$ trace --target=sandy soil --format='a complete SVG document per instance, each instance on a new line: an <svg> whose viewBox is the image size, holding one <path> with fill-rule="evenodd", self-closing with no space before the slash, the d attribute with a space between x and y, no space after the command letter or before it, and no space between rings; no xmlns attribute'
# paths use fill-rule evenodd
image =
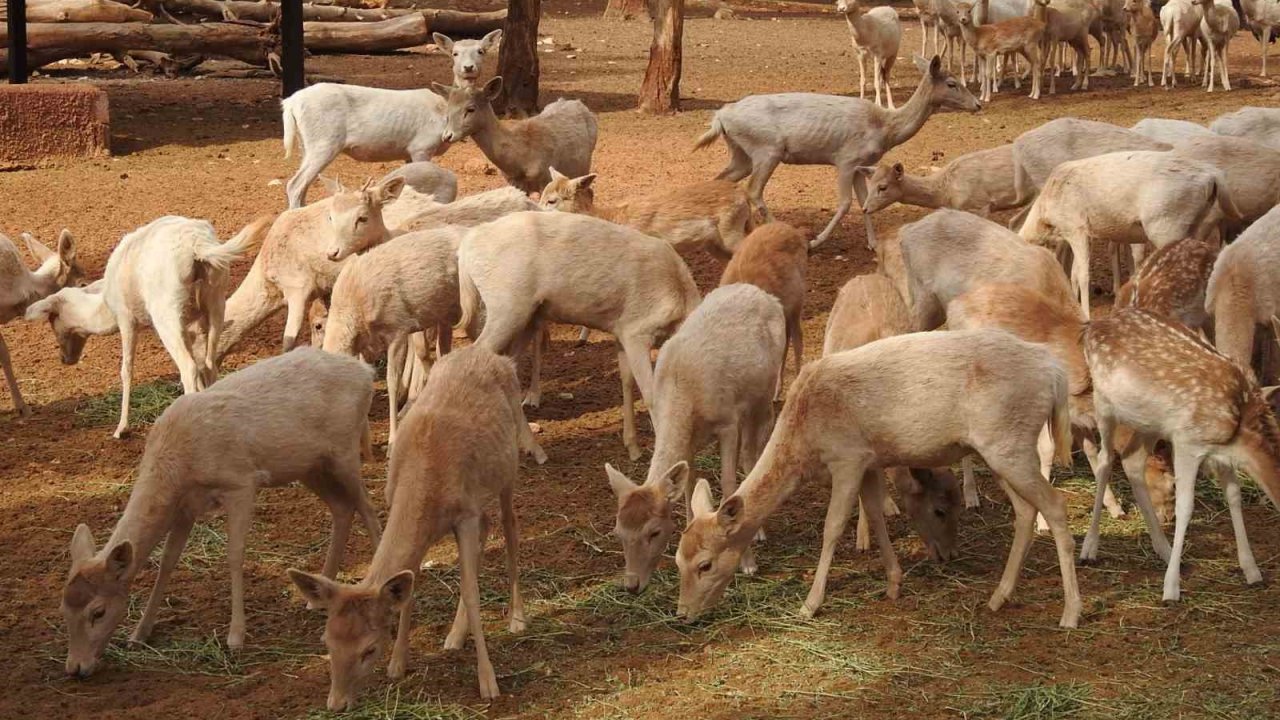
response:
<svg viewBox="0 0 1280 720"><path fill-rule="evenodd" d="M965 514L960 561L931 565L901 519L891 526L908 571L902 600L886 602L878 562L842 544L824 612L813 621L795 615L816 559L827 489L808 484L784 507L760 553L762 576L737 581L724 611L692 628L675 622L672 562L645 596L632 599L614 587L622 556L612 537L613 503L601 466L607 461L639 477L646 463L629 463L620 441L619 393L612 346L599 334L587 348L573 349L569 329L559 330L547 370L544 407L532 412L551 462L527 469L520 499L530 630L516 638L501 623L501 543L491 539L486 564L487 630L504 697L488 707L477 702L472 651L441 652L456 584L451 543L434 549L420 589L409 678L393 689L378 678L363 717L800 717L1262 717L1279 711L1280 651L1277 587L1246 589L1235 566L1229 520L1217 490L1204 489L1189 548L1182 605L1160 606L1161 570L1138 520L1107 521L1101 564L1079 570L1087 611L1078 632L1057 630L1061 591L1051 543L1035 544L1015 602L997 614L985 610L1011 537L1008 507L989 483L983 510ZM230 612L220 521L211 522L176 573L150 649L124 649L124 628L101 671L84 683L62 678L64 639L58 607L72 528L85 521L102 541L122 508L147 433L119 442L109 437L114 421L87 422L82 411L118 386L118 340L94 339L79 366L63 367L47 328L16 322L3 329L34 418L20 421L0 397L0 657L6 658L0 717L133 718L276 718L305 716L322 706L327 684L319 614L306 612L289 588L284 567L319 568L329 524L320 503L298 488L262 492L250 544L248 575L249 648L232 656L220 644ZM207 218L227 237L256 215L283 208L282 186L297 162L282 159L276 84L264 81L140 78L105 72L89 78L110 93L114 158L0 174L0 229L12 236L27 229L50 241L64 225L75 233L91 277L99 277L110 250L124 233L164 213ZM563 49L542 54L543 99L579 97L600 115L597 190L601 203L642 189L712 177L725 160L723 148L690 154L713 109L746 94L796 90L849 93L857 77L842 18L809 10L739 22L689 21L686 26L685 113L657 119L632 112L650 37L647 26L591 20L592 4L550 2L542 29ZM936 115L915 138L888 155L918 171L1008 140L1047 120L1068 114L1126 125L1149 115L1205 121L1242 105L1274 105L1277 90L1258 73L1258 43L1243 33L1232 47L1233 93L1129 88L1127 79L1097 78L1089 93L1062 92L1036 103L1008 90L980 113ZM805 331L810 357L818 356L827 309L841 283L873 265L856 217L811 258ZM446 59L421 51L388 56L311 59L309 69L363 84L408 88L448 79ZM831 169L783 167L768 189L778 217L817 232L835 205ZM1255 502L1245 511L1264 573L1274 576L1280 539L1273 510ZM443 157L467 193L500 185L468 143ZM282 320L276 317L229 358L233 369L277 352ZM152 336L144 336L134 382L176 377L171 362ZM917 26L910 22L893 80L901 103L917 82L905 50L918 48ZM391 168L340 159L329 171L350 185ZM1082 534L1091 490L1079 480L1066 482L1076 532ZM899 206L875 218L882 235L924 213ZM346 569L358 577L372 550L357 530ZM695 255L689 260L703 289L714 286L720 267ZM368 481L380 503L385 464L366 465ZM154 567L139 576L131 625L154 575ZM377 434L385 440L385 402L374 403Z"/></svg>

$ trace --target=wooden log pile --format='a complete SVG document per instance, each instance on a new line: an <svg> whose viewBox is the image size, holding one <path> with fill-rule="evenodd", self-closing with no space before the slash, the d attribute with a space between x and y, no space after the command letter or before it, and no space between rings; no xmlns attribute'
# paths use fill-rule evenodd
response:
<svg viewBox="0 0 1280 720"><path fill-rule="evenodd" d="M247 0L153 0L147 5L154 13L111 0L27 0L28 63L34 68L64 59L108 53L135 69L139 62L152 64L169 74L192 67L205 57L228 58L261 67L276 68L279 54L278 3ZM478 37L504 24L506 11L471 13L446 10L376 9L353 7L353 0L303 4L304 45L311 53L381 53L431 43L431 32L441 32L452 37ZM0 21L0 47L7 43L7 31ZM7 67L6 53L0 51L0 68Z"/></svg>

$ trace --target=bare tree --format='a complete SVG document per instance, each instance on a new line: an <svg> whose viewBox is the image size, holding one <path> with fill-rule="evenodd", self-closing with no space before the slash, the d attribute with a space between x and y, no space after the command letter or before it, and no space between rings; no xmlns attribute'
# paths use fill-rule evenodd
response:
<svg viewBox="0 0 1280 720"><path fill-rule="evenodd" d="M679 108L679 84L682 61L682 37L684 13L684 0L657 0L653 40L651 45L649 61L639 95L639 106L642 111L654 114L675 113Z"/></svg>
<svg viewBox="0 0 1280 720"><path fill-rule="evenodd" d="M494 103L494 111L530 115L536 114L538 107L539 62L537 52L537 40L540 15L540 0L510 0L503 35L498 65L498 73L503 79L503 90L501 95Z"/></svg>
<svg viewBox="0 0 1280 720"><path fill-rule="evenodd" d="M631 20L635 19L646 20L650 18L647 0L609 0L603 15L604 19Z"/></svg>

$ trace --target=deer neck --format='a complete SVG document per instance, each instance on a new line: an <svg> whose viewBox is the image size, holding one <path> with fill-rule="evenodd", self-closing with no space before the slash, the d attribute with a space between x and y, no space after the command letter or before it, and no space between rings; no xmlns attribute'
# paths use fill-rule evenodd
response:
<svg viewBox="0 0 1280 720"><path fill-rule="evenodd" d="M919 131L933 111L930 100L932 88L932 79L926 71L917 88L907 103L895 110L887 111L884 127L885 141L883 145L885 151L907 141Z"/></svg>
<svg viewBox="0 0 1280 720"><path fill-rule="evenodd" d="M799 445L803 442L793 426L773 433L760 458L735 494L743 496L743 524L735 537L744 544L750 543L764 523L793 493L806 472L805 450Z"/></svg>
<svg viewBox="0 0 1280 720"><path fill-rule="evenodd" d="M676 463L692 459L694 449L692 445L694 426L692 409L688 401L675 397L678 393L670 393L667 397L660 400L656 395L651 406L651 416L655 430L655 447L647 480L663 475Z"/></svg>
<svg viewBox="0 0 1280 720"><path fill-rule="evenodd" d="M78 328L92 335L103 335L118 333L118 323L114 314L107 305L103 293L86 293L71 306Z"/></svg>
<svg viewBox="0 0 1280 720"><path fill-rule="evenodd" d="M430 487L440 487L442 483L425 481L418 471L399 478L386 526L383 531L381 541L376 549L363 585L375 588L401 571L411 570L417 573L427 550L450 530L453 517L446 515L441 503L429 496Z"/></svg>
<svg viewBox="0 0 1280 720"><path fill-rule="evenodd" d="M901 202L921 207L932 208L939 208L945 205L949 199L948 187L942 179L943 173L939 172L928 176L912 176L904 174L901 178L899 184L901 192Z"/></svg>
<svg viewBox="0 0 1280 720"><path fill-rule="evenodd" d="M127 582L131 582L139 570L148 562L152 551L170 531L185 488L180 481L161 476L154 467L155 458L144 459L144 465L134 486L124 511L109 539L99 551L104 554L121 542L128 540L133 546L133 561L127 573Z"/></svg>
<svg viewBox="0 0 1280 720"><path fill-rule="evenodd" d="M472 137L476 144L489 159L497 164L496 157L506 158L519 150L519 139L509 126L498 118L489 104L485 104L477 110L480 122L472 133Z"/></svg>

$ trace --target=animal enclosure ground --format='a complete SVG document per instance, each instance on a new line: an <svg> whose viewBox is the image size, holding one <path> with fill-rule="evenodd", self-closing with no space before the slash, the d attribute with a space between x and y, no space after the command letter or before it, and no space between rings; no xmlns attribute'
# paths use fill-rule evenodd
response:
<svg viewBox="0 0 1280 720"><path fill-rule="evenodd" d="M670 558L644 595L632 597L618 587L621 551L612 536L614 504L602 467L606 461L640 478L648 460L630 463L620 440L620 398L613 345L598 333L587 347L573 348L574 329L558 327L544 376L544 405L530 414L551 461L524 470L518 505L523 527L522 564L529 630L513 637L500 620L505 599L500 539L490 538L482 581L486 633L503 696L489 707L477 701L473 651L442 652L458 581L451 542L433 549L419 582L409 676L396 686L377 675L356 718L901 718L1258 718L1280 714L1280 533L1275 510L1249 495L1246 521L1268 585L1246 589L1237 568L1228 514L1218 489L1202 483L1186 559L1182 603L1160 604L1162 570L1137 516L1105 521L1101 561L1078 571L1086 608L1079 631L1060 631L1061 589L1052 544L1042 537L1033 547L1014 602L997 614L986 610L1012 536L1010 509L989 478L983 477L984 507L964 513L959 560L932 564L901 517L890 524L906 573L901 600L886 601L878 560L841 543L823 611L810 621L797 614L816 561L828 494L826 483L807 483L767 525L769 540L759 548L760 576L735 580L721 609L691 627L674 618L676 577ZM286 567L320 568L329 521L320 501L298 488L262 492L248 546L248 647L234 654L223 645L230 605L221 520L200 525L174 577L150 647L127 648L123 627L96 675L83 683L63 678L65 643L58 607L73 527L86 521L101 543L121 512L147 433L112 440L119 362L118 338L92 339L80 366L62 367L49 329L16 321L2 328L34 418L21 420L0 396L0 652L3 662L2 718L319 718L327 690L321 613L305 611L284 573ZM94 78L111 96L114 158L0 174L0 230L52 239L63 225L75 232L89 276L100 278L107 256L123 234L167 212L210 219L225 239L260 213L279 211L296 160L283 160L275 83L243 80L158 80L108 73ZM750 93L787 91L856 92L857 75L843 18L790 4L787 13L728 23L694 18L685 24L684 114L657 119L632 112L650 40L650 26L597 21L600 6L545 2L542 98L581 97L600 117L598 201L650 188L712 177L726 159L723 147L689 153L715 107ZM1003 142L1051 118L1073 115L1128 125L1147 115L1206 120L1243 105L1276 105L1276 87L1260 78L1257 42L1242 32L1231 47L1234 92L1209 95L1190 84L1172 92L1130 86L1129 78L1099 78L1086 93L1061 92L1035 103L1007 86L981 113L937 115L914 139L887 155L916 172ZM827 311L844 281L874 265L856 216L810 259L805 331L810 360L818 355ZM308 69L363 84L412 88L450 77L445 57L412 52L390 56L312 57ZM780 218L816 234L835 207L835 178L831 168L782 167L768 189L770 204ZM175 369L153 335L144 333L134 373L150 404L170 398ZM469 142L443 156L466 194L500 185ZM283 320L277 316L228 358L228 369L278 353ZM1083 536L1092 490L1080 470L1062 480L1077 541ZM902 103L919 78L908 57L919 47L918 25L909 19L893 82ZM343 159L328 171L350 186L390 168ZM382 444L363 472L381 510L386 469ZM344 571L359 577L372 554L367 538L357 529ZM925 213L898 206L875 217L882 236ZM704 292L714 285L721 267L701 254L688 257ZM155 565L140 574L126 628L136 623ZM381 392L373 403L376 439L386 441L386 404ZM719 460L704 454L697 471L713 477Z"/></svg>

